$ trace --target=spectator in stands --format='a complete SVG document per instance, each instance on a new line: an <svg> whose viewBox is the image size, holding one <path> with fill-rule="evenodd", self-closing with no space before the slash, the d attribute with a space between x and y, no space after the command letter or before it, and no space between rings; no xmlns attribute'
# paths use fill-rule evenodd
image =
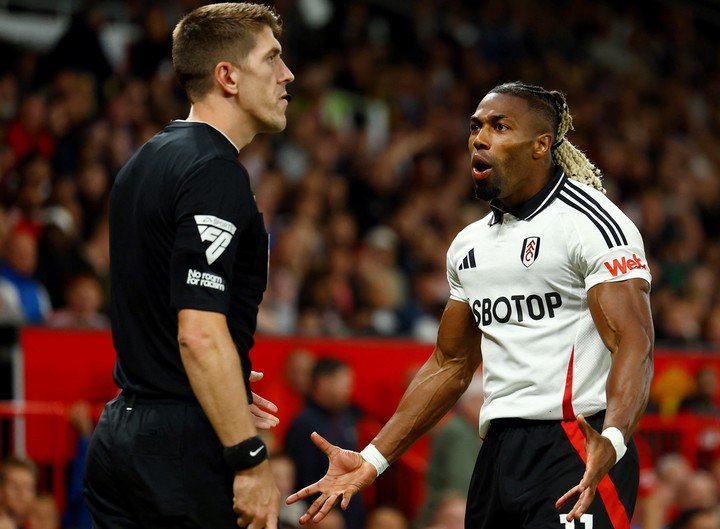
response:
<svg viewBox="0 0 720 529"><path fill-rule="evenodd" d="M37 495L37 487L38 469L35 463L29 459L10 456L2 465L0 469L0 507L14 522L19 527L24 526Z"/></svg>
<svg viewBox="0 0 720 529"><path fill-rule="evenodd" d="M71 279L65 290L66 307L51 313L46 324L52 327L95 329L102 329L109 328L110 323L107 317L99 311L104 306L104 294L97 278L92 273L80 273Z"/></svg>
<svg viewBox="0 0 720 529"><path fill-rule="evenodd" d="M716 404L718 387L717 374L716 370L711 366L705 366L698 370L695 377L696 383L696 391L691 395L685 398L680 405L680 412L689 413L693 413L706 416L720 417L720 407Z"/></svg>
<svg viewBox="0 0 720 529"><path fill-rule="evenodd" d="M60 529L60 514L54 498L51 494L44 493L37 496L30 509L26 524L26 529ZM72 526L67 526L67 529L73 529Z"/></svg>
<svg viewBox="0 0 720 529"><path fill-rule="evenodd" d="M658 480L658 495L660 499L659 503L663 507L668 518L674 516L677 512L678 497L683 494L687 483L693 473L693 469L685 457L677 453L668 453L657 459L656 466L656 473Z"/></svg>
<svg viewBox="0 0 720 529"><path fill-rule="evenodd" d="M439 501L430 525L426 529L465 529L464 522L466 503L466 496L455 492L449 492Z"/></svg>
<svg viewBox="0 0 720 529"><path fill-rule="evenodd" d="M278 444L282 445L284 441L292 420L296 417L305 404L310 392L312 372L316 362L315 356L309 351L301 348L291 351L286 358L283 370L283 378L269 381L268 395L272 395L273 401L278 403L280 423L271 431L275 437Z"/></svg>
<svg viewBox="0 0 720 529"><path fill-rule="evenodd" d="M68 420L77 433L77 443L74 457L68 467L68 478L65 502L65 509L62 519L63 529L92 529L92 519L83 497L83 480L88 449L91 435L94 428L91 416L90 404L84 401L78 401L73 404L68 411Z"/></svg>
<svg viewBox="0 0 720 529"><path fill-rule="evenodd" d="M389 507L380 507L368 513L367 521L365 529L408 529L409 525L407 519L402 512L395 508Z"/></svg>
<svg viewBox="0 0 720 529"><path fill-rule="evenodd" d="M280 493L283 498L288 496L292 493L296 478L295 471L295 466L292 460L288 456L280 454L270 458L270 469ZM307 508L305 502L297 508L295 504L289 506L284 502L280 506L279 520L285 527L291 527L299 529L298 520Z"/></svg>
<svg viewBox="0 0 720 529"><path fill-rule="evenodd" d="M48 315L51 308L49 296L44 286L33 277L37 263L37 240L27 232L22 231L11 234L6 246L6 262L0 266L0 277L13 285L19 298L22 309L24 322L30 324L38 324L44 322Z"/></svg>
<svg viewBox="0 0 720 529"><path fill-rule="evenodd" d="M357 424L360 413L349 403L353 388L353 372L345 362L335 358L325 357L318 360L312 371L310 393L305 407L292 423L288 431L284 444L286 452L295 464L297 474L295 486L295 490L311 484L322 478L327 470L327 459L324 453L316 449L310 438L311 432L317 432L335 445L352 450L357 449ZM342 512L348 529L362 529L364 521L364 512L361 495L355 495L346 510Z"/></svg>
<svg viewBox="0 0 720 529"><path fill-rule="evenodd" d="M677 498L677 504L680 510L683 511L700 508L708 508L717 507L719 498L718 492L719 488L712 475L706 471L698 470L693 473L685 483Z"/></svg>
<svg viewBox="0 0 720 529"><path fill-rule="evenodd" d="M668 529L720 529L720 512L717 506L710 508L701 508L688 510L681 513L673 523L668 526Z"/></svg>
<svg viewBox="0 0 720 529"><path fill-rule="evenodd" d="M476 374L465 393L459 399L455 407L455 412L448 422L442 426L433 438L426 477L427 495L419 521L421 525L427 525L443 497L452 492L462 495L467 495L475 463L475 459L482 442L478 434L480 410L484 401L483 393L482 374Z"/></svg>

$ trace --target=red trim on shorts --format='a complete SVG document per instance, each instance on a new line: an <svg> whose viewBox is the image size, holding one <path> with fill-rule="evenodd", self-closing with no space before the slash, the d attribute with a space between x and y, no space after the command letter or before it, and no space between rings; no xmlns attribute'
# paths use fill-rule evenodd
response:
<svg viewBox="0 0 720 529"><path fill-rule="evenodd" d="M571 421L575 419L575 415L572 403L573 370L574 360L574 345L573 345L567 371L565 387L562 406L563 414L563 419L566 421Z"/></svg>
<svg viewBox="0 0 720 529"><path fill-rule="evenodd" d="M614 529L630 529L630 521L624 505L619 498L617 490L609 475L607 473L601 480L598 486L597 490L608 514ZM585 448L585 438L576 421L568 422L564 420L561 424L570 442L586 465L587 460L587 456Z"/></svg>

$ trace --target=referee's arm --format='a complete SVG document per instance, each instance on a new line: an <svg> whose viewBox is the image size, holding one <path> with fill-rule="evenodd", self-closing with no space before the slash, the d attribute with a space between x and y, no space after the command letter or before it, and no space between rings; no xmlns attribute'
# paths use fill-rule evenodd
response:
<svg viewBox="0 0 720 529"><path fill-rule="evenodd" d="M194 393L211 423L223 446L232 446L257 434L248 406L245 386L240 359L228 328L225 315L221 313L190 309L180 309L178 313L178 339L181 358Z"/></svg>
<svg viewBox="0 0 720 529"><path fill-rule="evenodd" d="M221 313L182 308L178 313L178 339L181 358L194 393L224 447L234 446L257 434L248 405L240 359L228 328L225 315ZM280 495L270 472L268 462L264 461L256 466L236 472L233 485L234 509L238 516L238 525L277 529ZM268 454L255 454L259 457Z"/></svg>

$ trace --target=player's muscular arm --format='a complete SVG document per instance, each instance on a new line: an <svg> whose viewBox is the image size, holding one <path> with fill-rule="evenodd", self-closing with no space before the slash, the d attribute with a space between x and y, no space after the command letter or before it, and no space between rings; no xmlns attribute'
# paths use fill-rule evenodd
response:
<svg viewBox="0 0 720 529"><path fill-rule="evenodd" d="M437 422L452 406L466 389L482 360L480 348L480 332L472 316L470 305L450 299L443 314L438 332L437 345L432 355L421 368L404 394L395 413L372 442L390 463L395 461L423 434Z"/></svg>
<svg viewBox="0 0 720 529"><path fill-rule="evenodd" d="M437 345L431 357L423 366L410 384L395 413L372 442L389 463L395 460L416 440L443 416L465 390L481 361L480 342L480 333L472 317L469 304L450 300L445 308L438 333ZM377 476L376 467L365 460L360 453L342 449L331 444L316 433L311 436L317 446L328 456L329 462L328 472L321 480L301 490L287 498L287 504L319 494L300 520L301 524L321 521L337 501L341 500L341 507L345 510L353 496L371 484Z"/></svg>
<svg viewBox="0 0 720 529"><path fill-rule="evenodd" d="M194 392L223 445L231 446L257 434L248 407L240 360L228 329L225 316L219 313L188 309L181 309L178 314L178 339L182 361Z"/></svg>
<svg viewBox="0 0 720 529"><path fill-rule="evenodd" d="M612 354L612 363L606 384L607 408L603 429L611 427L618 428L623 435L626 444L632 434L647 403L653 370L652 355L654 336L649 300L649 285L644 279L632 279L620 282L599 283L588 291L589 307L595 324L605 344ZM592 428L582 416L578 416L578 425L584 436L587 456L585 472L579 484L571 489L556 502L557 509L575 496L580 496L567 516L567 521L578 520L587 511L594 497L599 483L616 462L616 452L611 441Z"/></svg>
<svg viewBox="0 0 720 529"><path fill-rule="evenodd" d="M647 404L653 370L652 356L654 339L654 333L649 300L649 284L643 279L631 279L626 281L604 283L594 286L588 293L589 308L596 326L606 346L612 352L612 364L606 385L607 401L607 409L604 427L616 427L622 432L627 444Z"/></svg>

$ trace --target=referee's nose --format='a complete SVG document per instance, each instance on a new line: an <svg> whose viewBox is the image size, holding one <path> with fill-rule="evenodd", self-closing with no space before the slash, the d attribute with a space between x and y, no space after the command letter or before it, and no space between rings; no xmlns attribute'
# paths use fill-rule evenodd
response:
<svg viewBox="0 0 720 529"><path fill-rule="evenodd" d="M293 74L284 61L280 58L281 64L282 62L278 83L283 85L291 83L295 78L294 74Z"/></svg>

